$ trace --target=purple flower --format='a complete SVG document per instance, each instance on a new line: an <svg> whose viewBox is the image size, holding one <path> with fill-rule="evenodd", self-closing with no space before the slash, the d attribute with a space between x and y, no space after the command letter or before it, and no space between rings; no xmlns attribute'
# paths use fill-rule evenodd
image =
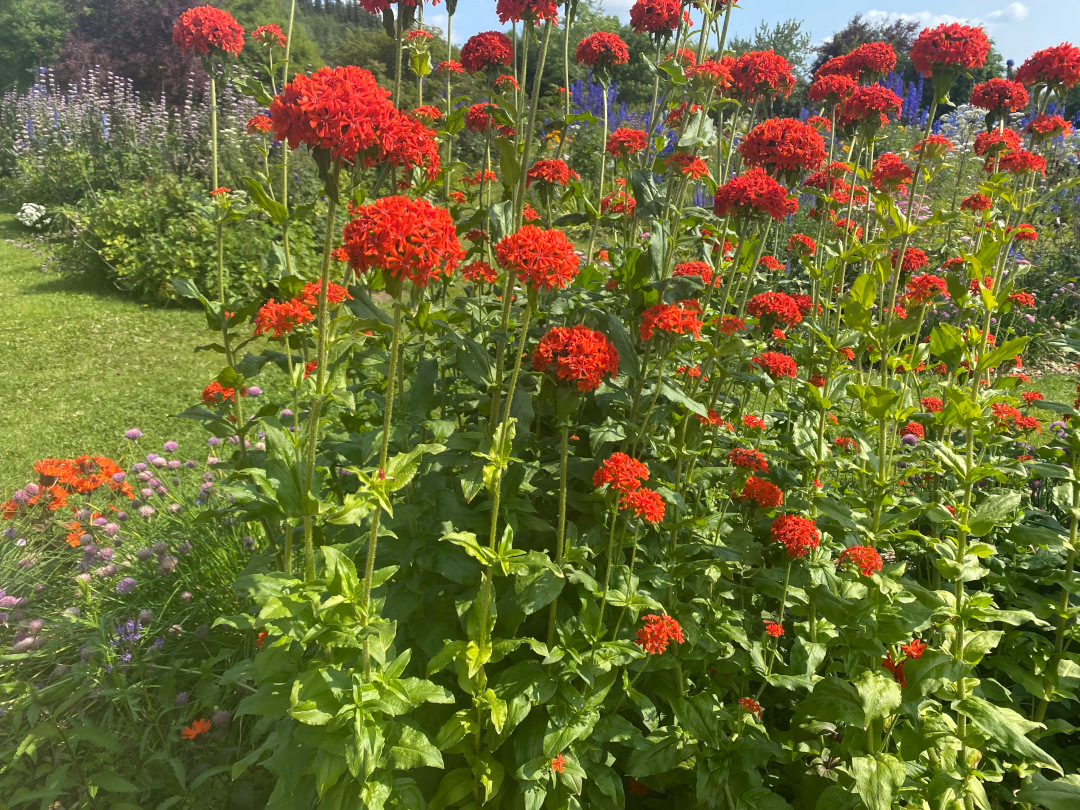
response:
<svg viewBox="0 0 1080 810"><path fill-rule="evenodd" d="M141 561L145 561L149 559L153 556L153 552L147 548L139 548L135 553L135 558Z"/></svg>
<svg viewBox="0 0 1080 810"><path fill-rule="evenodd" d="M34 483L28 483L24 488L27 493L32 497L37 497L40 493L40 489L38 485Z"/></svg>
<svg viewBox="0 0 1080 810"><path fill-rule="evenodd" d="M141 623L148 624L153 621L153 614L151 610L147 609L142 609L139 614L139 622Z"/></svg>
<svg viewBox="0 0 1080 810"><path fill-rule="evenodd" d="M148 505L144 505L139 508L138 512L142 518L149 519L156 511L153 506Z"/></svg>
<svg viewBox="0 0 1080 810"><path fill-rule="evenodd" d="M218 446L222 444L222 440L217 437L210 437L207 441L208 446L213 447Z"/></svg>
<svg viewBox="0 0 1080 810"><path fill-rule="evenodd" d="M176 706L186 706L189 700L189 694L185 691L186 692L181 692L176 695L175 702Z"/></svg>
<svg viewBox="0 0 1080 810"><path fill-rule="evenodd" d="M247 390L247 395L250 397L254 397L258 396L262 394L262 390L257 386L249 386Z"/></svg>
<svg viewBox="0 0 1080 810"><path fill-rule="evenodd" d="M913 447L918 445L918 437L912 434L907 434L902 437L901 442L906 446Z"/></svg>
<svg viewBox="0 0 1080 810"><path fill-rule="evenodd" d="M3 536L9 539L14 539L17 533L14 528L8 528L3 531Z"/></svg>
<svg viewBox="0 0 1080 810"><path fill-rule="evenodd" d="M166 575L172 574L175 570L177 559L175 556L167 554L160 558L158 568L157 570L159 574Z"/></svg>
<svg viewBox="0 0 1080 810"><path fill-rule="evenodd" d="M163 447L165 452L175 452L178 448L178 443L175 441L170 440L170 441L165 442Z"/></svg>
<svg viewBox="0 0 1080 810"><path fill-rule="evenodd" d="M138 462L132 466L132 471L137 472L142 472L147 470L147 464L142 462Z"/></svg>
<svg viewBox="0 0 1080 810"><path fill-rule="evenodd" d="M21 489L16 491L12 497L13 502L20 505L25 505L29 503L30 497L24 490Z"/></svg>
<svg viewBox="0 0 1080 810"><path fill-rule="evenodd" d="M144 436L143 432L137 428L134 428L127 430L124 435L128 440L136 441Z"/></svg>
<svg viewBox="0 0 1080 810"><path fill-rule="evenodd" d="M114 537L117 533L119 528L118 524L114 523L106 523L102 529L103 534L109 537Z"/></svg>
<svg viewBox="0 0 1080 810"><path fill-rule="evenodd" d="M192 550L192 546L190 542L186 541L183 541L177 545L177 552L182 555L188 555Z"/></svg>
<svg viewBox="0 0 1080 810"><path fill-rule="evenodd" d="M122 483L126 478L126 474L123 472L118 472L113 474L112 479L117 483Z"/></svg>
<svg viewBox="0 0 1080 810"><path fill-rule="evenodd" d="M192 598L192 594L188 591L183 591L180 596L181 600L187 603L191 602Z"/></svg>
<svg viewBox="0 0 1080 810"><path fill-rule="evenodd" d="M102 561L107 563L111 561L113 557L115 552L112 548L103 548L98 551L97 555L98 559Z"/></svg>
<svg viewBox="0 0 1080 810"><path fill-rule="evenodd" d="M122 595L130 593L134 590L137 584L135 578L129 577L125 577L118 581L115 587L117 593Z"/></svg>
<svg viewBox="0 0 1080 810"><path fill-rule="evenodd" d="M211 723L215 727L224 727L228 725L231 716L229 711L225 710L219 710L212 715Z"/></svg>

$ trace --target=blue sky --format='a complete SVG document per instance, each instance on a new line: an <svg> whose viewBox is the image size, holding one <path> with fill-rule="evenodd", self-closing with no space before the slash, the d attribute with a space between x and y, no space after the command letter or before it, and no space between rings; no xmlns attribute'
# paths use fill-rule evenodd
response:
<svg viewBox="0 0 1080 810"><path fill-rule="evenodd" d="M733 13L732 31L737 34L750 34L760 20L774 22L794 17L802 20L816 43L839 28L856 13L861 12L869 19L900 17L915 19L926 25L957 21L974 22L984 25L1004 56L1020 62L1035 50L1057 44L1064 40L1080 38L1080 0L809 0L742 0ZM459 0L454 20L453 39L457 45L476 32L501 28L495 13L495 0ZM605 10L626 19L633 0L603 0ZM426 23L445 28L445 7L441 5L427 8Z"/></svg>

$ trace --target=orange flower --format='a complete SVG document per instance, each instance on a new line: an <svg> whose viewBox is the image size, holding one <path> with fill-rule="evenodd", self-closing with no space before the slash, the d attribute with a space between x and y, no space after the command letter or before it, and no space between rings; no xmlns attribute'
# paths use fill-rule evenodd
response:
<svg viewBox="0 0 1080 810"><path fill-rule="evenodd" d="M199 736L207 732L211 729L211 721L201 718L194 721L190 726L186 727L182 730L182 739L194 740Z"/></svg>

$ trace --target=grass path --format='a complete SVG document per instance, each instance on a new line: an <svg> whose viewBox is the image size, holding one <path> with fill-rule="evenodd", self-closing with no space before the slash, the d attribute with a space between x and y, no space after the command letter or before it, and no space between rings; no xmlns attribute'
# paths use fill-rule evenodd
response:
<svg viewBox="0 0 1080 810"><path fill-rule="evenodd" d="M207 339L205 320L200 312L155 308L136 303L91 282L41 271L45 255L11 243L31 243L26 230L8 213L0 213L0 353L3 357L0 390L0 501L29 479L33 462L40 458L91 453L118 458L160 450L165 439L178 440L183 451L206 454L205 435L197 424L171 417L197 402L200 391L217 370L209 353L193 354L193 347ZM125 429L138 426L146 435L136 448L122 436Z"/></svg>

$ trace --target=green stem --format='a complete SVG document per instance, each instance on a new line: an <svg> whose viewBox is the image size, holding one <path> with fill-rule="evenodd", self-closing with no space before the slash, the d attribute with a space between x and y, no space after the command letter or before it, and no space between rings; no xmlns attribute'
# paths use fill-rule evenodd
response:
<svg viewBox="0 0 1080 810"><path fill-rule="evenodd" d="M385 475L394 404L394 382L398 368L401 325L401 304L399 299L395 298L393 303L394 319L387 383L386 403L384 409L383 430L379 457L378 474L380 478ZM362 600L363 610L363 626L367 627L370 622L371 590L375 567L378 533L380 525L381 509L376 507L368 539ZM365 680L370 680L370 655L369 636L365 635L363 642L363 663Z"/></svg>
<svg viewBox="0 0 1080 810"><path fill-rule="evenodd" d="M567 467L569 426L563 425L560 429L561 446L560 451L560 482L558 522L556 527L557 545L555 559L555 566L561 569L564 557L567 489ZM551 602L549 614L547 640L547 646L550 652L555 640L558 598Z"/></svg>

